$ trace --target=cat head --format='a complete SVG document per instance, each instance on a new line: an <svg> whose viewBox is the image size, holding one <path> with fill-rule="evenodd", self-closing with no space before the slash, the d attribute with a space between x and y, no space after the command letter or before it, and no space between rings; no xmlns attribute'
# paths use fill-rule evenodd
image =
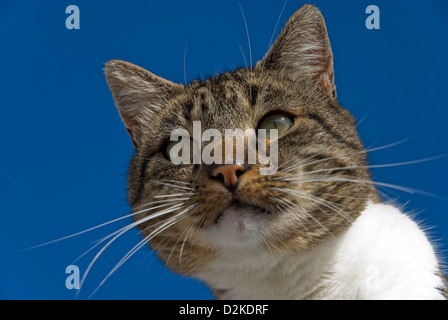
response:
<svg viewBox="0 0 448 320"><path fill-rule="evenodd" d="M133 208L135 220L145 239L171 269L184 274L191 274L203 267L218 253L228 250L260 250L272 253L289 254L309 249L348 228L365 206L368 199L375 196L366 167L365 151L358 137L354 119L336 100L332 52L324 20L318 9L311 5L305 5L292 16L265 57L252 68L243 68L206 79L194 81L184 86L161 78L131 63L115 60L108 62L105 69L106 77L120 115L131 138L136 152L130 164L128 180L128 199ZM221 165L201 163L173 164L171 151L177 142L170 141L170 134L177 129L181 129L193 136L195 122L201 124L201 130L214 129L225 135L225 129L239 129L278 128L278 138L274 139L277 147L278 168L274 174L260 174L263 164L244 161ZM250 147L244 145L246 155Z"/></svg>

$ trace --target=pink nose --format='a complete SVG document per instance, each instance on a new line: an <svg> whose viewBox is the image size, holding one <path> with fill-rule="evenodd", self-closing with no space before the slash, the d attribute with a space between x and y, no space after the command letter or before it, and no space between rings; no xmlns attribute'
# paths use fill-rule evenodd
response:
<svg viewBox="0 0 448 320"><path fill-rule="evenodd" d="M230 190L234 190L238 186L239 178L246 170L245 166L240 164L231 164L229 165L223 165L215 168L212 173L212 177L216 178L221 180L226 187Z"/></svg>

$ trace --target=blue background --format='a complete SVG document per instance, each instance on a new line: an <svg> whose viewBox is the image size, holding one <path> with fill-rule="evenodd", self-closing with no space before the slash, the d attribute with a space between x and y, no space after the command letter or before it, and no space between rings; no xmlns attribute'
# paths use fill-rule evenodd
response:
<svg viewBox="0 0 448 320"><path fill-rule="evenodd" d="M128 60L172 81L184 83L184 54L186 46L185 73L187 81L245 65L239 45L249 61L249 48L244 23L238 1L24 1L0 0L0 136L1 142L0 175L1 218L0 229L0 299L77 299L76 293L65 288L65 268L99 239L131 222L130 218L76 237L29 250L22 249L72 234L130 213L126 198L126 177L128 162L134 150L117 113L103 74L104 64L110 59ZM448 153L447 130L448 111L446 94L448 86L448 2L444 0L418 1L347 1L313 1L324 13L333 49L337 89L340 103L350 110L360 122L359 131L366 146L377 147L409 139L393 147L370 153L369 160L372 165L411 161ZM173 274L166 270L151 251L145 247L120 268L92 298L101 299L212 299L209 289L197 281ZM426 191L447 198L447 157L423 163L372 170L375 180ZM448 202L431 196L381 188L392 199L417 214L417 219L432 228L430 232L442 252L448 250ZM241 1L249 31L253 63L262 58L266 52L284 1ZM120 258L142 238L134 228L107 249L92 269L78 298L86 299ZM377 4L381 11L381 30L366 30L366 6ZM80 7L81 30L67 30L65 8L72 3ZM305 1L288 0L275 33L276 37L284 23ZM75 262L83 273L99 247Z"/></svg>

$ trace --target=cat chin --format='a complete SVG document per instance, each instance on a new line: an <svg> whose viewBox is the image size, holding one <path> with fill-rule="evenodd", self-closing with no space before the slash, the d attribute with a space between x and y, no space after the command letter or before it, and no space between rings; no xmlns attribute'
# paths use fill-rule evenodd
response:
<svg viewBox="0 0 448 320"><path fill-rule="evenodd" d="M220 212L212 225L205 228L201 231L205 243L212 244L217 247L233 247L240 248L244 245L249 247L258 245L262 240L262 235L266 225L269 215L267 210L253 206L236 202Z"/></svg>

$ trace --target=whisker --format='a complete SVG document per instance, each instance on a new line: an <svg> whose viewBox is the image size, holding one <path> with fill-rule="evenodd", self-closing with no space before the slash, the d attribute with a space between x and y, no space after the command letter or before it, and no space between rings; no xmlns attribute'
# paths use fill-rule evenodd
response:
<svg viewBox="0 0 448 320"><path fill-rule="evenodd" d="M172 247L172 251L171 249L170 254L167 259L165 263L168 264L174 251L174 250L182 237L187 230L188 228L189 230L190 226L194 225L194 224L199 217L199 215L196 219L187 226L178 238L178 239L174 245ZM169 236L167 236L162 240L164 241ZM166 247L166 243L163 247L164 248ZM171 236L169 237L173 238L173 236Z"/></svg>
<svg viewBox="0 0 448 320"><path fill-rule="evenodd" d="M135 209L139 209L143 207L146 207L153 204L166 203L170 203L177 202L185 200L189 200L191 198L189 197L184 197L186 198L167 199L163 200L159 200L151 202L147 204L140 205L135 207Z"/></svg>
<svg viewBox="0 0 448 320"><path fill-rule="evenodd" d="M237 43L239 47L242 54L246 70L249 70L247 62L246 57L239 41L237 41ZM249 86L250 96L252 100L251 80L251 73L249 72L247 72Z"/></svg>
<svg viewBox="0 0 448 320"><path fill-rule="evenodd" d="M184 80L185 86L187 85L186 72L186 58L188 43L186 43L184 52L183 63L183 68Z"/></svg>
<svg viewBox="0 0 448 320"><path fill-rule="evenodd" d="M109 273L102 281L92 293L88 298L89 299L94 295L107 280L113 273L133 255L142 247L147 244L150 240L161 232L185 218L187 216L181 217L184 213L195 207L197 205L191 205L186 209L169 219L161 226L148 235L129 251L114 267Z"/></svg>
<svg viewBox="0 0 448 320"><path fill-rule="evenodd" d="M378 147L373 148L369 147L365 150L367 153L377 151L386 149L397 146L406 142L412 139L409 137L408 137L392 143Z"/></svg>
<svg viewBox="0 0 448 320"><path fill-rule="evenodd" d="M199 228L193 228L193 231L190 237L192 238L195 237L198 232L199 232ZM198 216L200 217L198 221L203 220L207 213L205 210L204 212L203 212ZM193 247L193 242L190 242L190 253ZM200 205L202 204L201 202Z"/></svg>
<svg viewBox="0 0 448 320"><path fill-rule="evenodd" d="M250 39L249 32L246 19L240 2L239 1L239 5L243 19L246 31L247 39L248 40L249 56L250 69L249 78L249 85L250 97L252 100L252 90L251 86L252 68L253 68L252 63L251 43Z"/></svg>
<svg viewBox="0 0 448 320"><path fill-rule="evenodd" d="M312 201L316 203L324 205L324 206L340 215L345 219L350 222L354 221L350 218L344 213L340 211L340 208L334 203L313 195L304 193L297 190L290 189L286 188L270 188L278 191L282 191L288 193L300 196L303 199Z"/></svg>
<svg viewBox="0 0 448 320"><path fill-rule="evenodd" d="M191 208L195 206L193 205L172 217L160 224L160 226L153 231L130 250L119 262L116 266L116 270L120 266L129 258L143 246L149 242L152 238L169 227L170 226L180 221L186 217L187 216L185 216L180 219L179 218L186 212ZM110 272L113 272L115 268L114 266L114 269Z"/></svg>
<svg viewBox="0 0 448 320"><path fill-rule="evenodd" d="M241 3L239 3L239 5L244 22L248 42L249 52L249 59L251 71L252 73L252 58L251 47L251 43L247 23L244 12L242 8Z"/></svg>
<svg viewBox="0 0 448 320"><path fill-rule="evenodd" d="M287 199L283 198L274 197L270 197L272 200L281 202L281 203L285 205L285 208L290 209L290 210L294 208L295 207L293 203ZM297 217L294 215L295 220L299 222L306 232L306 234L309 240L311 240L311 235L310 237L309 231L306 227L302 220ZM284 212L283 210L280 211Z"/></svg>
<svg viewBox="0 0 448 320"><path fill-rule="evenodd" d="M358 200L363 199L365 199L365 197L356 197L344 195L340 195L332 193L322 193L319 195L325 196L341 198L354 199Z"/></svg>
<svg viewBox="0 0 448 320"><path fill-rule="evenodd" d="M113 232L107 236L102 238L102 239L97 240L97 243L95 244L90 248L73 261L72 264L74 264L84 256L105 241L118 233L123 230L123 228ZM165 207L172 205L172 203L168 203L170 204L166 204L150 208L151 209L143 210L139 211L134 213L133 215L139 213L144 213L148 211L160 208Z"/></svg>
<svg viewBox="0 0 448 320"><path fill-rule="evenodd" d="M160 181L157 181L156 183L172 187L182 189L188 190L192 190L192 188L181 186L171 184Z"/></svg>
<svg viewBox="0 0 448 320"><path fill-rule="evenodd" d="M170 205L172 204L167 204L159 206L158 206L143 210L131 213L101 224L87 229L70 235L66 236L53 240L40 244L26 248L17 250L16 252L22 252L24 251L33 249L52 244L57 242L75 237L83 234L100 228L116 222L133 216L142 213L156 209L166 206ZM151 202L146 205L149 205L157 203L155 202Z"/></svg>
<svg viewBox="0 0 448 320"><path fill-rule="evenodd" d="M416 164L435 160L448 156L446 154L442 155L441 155L433 157L421 159L410 161L394 163L386 164L371 165L361 166L351 166L336 168L329 168L306 172L302 173L303 176L315 173L337 171L349 169L378 168L383 168L400 166Z"/></svg>
<svg viewBox="0 0 448 320"><path fill-rule="evenodd" d="M175 236L171 235L167 235L163 238L162 242L166 242L164 241L168 238L172 238ZM147 228L145 228L145 230L161 224L163 221L162 222L152 225ZM174 245L172 250L167 260L167 262L169 261L175 246ZM157 250L159 251L165 248L168 243L168 241L164 246ZM202 203L198 203L199 206ZM185 231L184 231L181 236L182 236ZM180 240L179 238L178 242ZM177 242L176 243L177 245Z"/></svg>
<svg viewBox="0 0 448 320"><path fill-rule="evenodd" d="M189 236L193 234L192 233L194 230L194 226L198 220L198 219L202 217L202 215L198 215L194 220L189 226L187 229L189 230L186 235L182 244L179 255L179 263L181 264L182 262L183 250L186 242Z"/></svg>
<svg viewBox="0 0 448 320"><path fill-rule="evenodd" d="M268 47L268 50L265 52L269 52L270 49L273 42L274 37L279 23L282 16L287 3L287 0L285 0L283 6L279 15L273 31ZM264 64L263 62L263 66L264 68Z"/></svg>
<svg viewBox="0 0 448 320"><path fill-rule="evenodd" d="M180 184L191 185L191 183L183 181L173 180L163 179L165 180L161 180L159 181L165 182L178 183Z"/></svg>
<svg viewBox="0 0 448 320"><path fill-rule="evenodd" d="M114 231L115 236L106 244L102 247L100 251L97 253L88 266L80 282L81 288L86 278L94 264L105 250L117 239L123 234L136 226L162 215L167 214L178 209L178 207L182 205L182 203L168 208L161 211L145 217L126 226L115 232Z"/></svg>
<svg viewBox="0 0 448 320"><path fill-rule="evenodd" d="M444 201L448 201L448 198L432 193L417 189L408 187L381 182L375 181L355 179L348 177L341 176L337 178L329 176L320 176L322 177L317 176L312 179L306 180L299 179L294 179L304 183L319 182L338 182L336 181L345 182L351 182L355 183L376 185L398 190L406 192L412 194L420 194L432 197Z"/></svg>
<svg viewBox="0 0 448 320"><path fill-rule="evenodd" d="M330 160L344 158L364 153L368 153L385 149L393 147L408 141L411 138L406 138L396 142L382 146L373 148L367 148L367 149L351 153L346 154L341 156L333 156L322 159L321 159L308 163L306 162L320 155L324 150L324 149L321 151L299 162L298 164L288 167L287 170L282 170L285 172L289 172L298 168L302 165L302 167L306 167L311 165L314 164Z"/></svg>
<svg viewBox="0 0 448 320"><path fill-rule="evenodd" d="M171 194L161 195L154 196L154 198L172 197L176 196L191 195L196 194L194 193L179 193L175 194Z"/></svg>
<svg viewBox="0 0 448 320"><path fill-rule="evenodd" d="M289 203L296 208L302 213L306 215L306 216L310 218L328 233L334 237L330 230L323 225L322 224L319 220L302 208L295 204L291 202ZM305 199L308 197L304 197L304 195L300 193L301 194L295 194L305 200L310 200L314 202L317 202L317 205L318 209L326 215L329 215L318 205L321 203L311 199ZM293 191L293 190L281 188L274 188L277 189L282 189L277 191L282 191L288 193L290 193L287 191Z"/></svg>
<svg viewBox="0 0 448 320"><path fill-rule="evenodd" d="M237 43L239 47L242 54L245 65L245 68L248 69L248 65L247 62L246 57L240 43L239 42L238 40ZM249 79L250 81L250 78Z"/></svg>

